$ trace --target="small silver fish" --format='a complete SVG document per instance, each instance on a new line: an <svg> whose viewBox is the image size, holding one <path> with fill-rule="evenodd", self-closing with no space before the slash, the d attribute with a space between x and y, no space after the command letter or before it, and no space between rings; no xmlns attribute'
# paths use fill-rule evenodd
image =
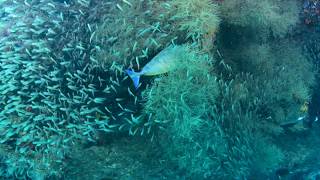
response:
<svg viewBox="0 0 320 180"><path fill-rule="evenodd" d="M179 59L180 59L179 56L181 52L181 46L172 45L164 49L159 53L149 62L144 66L140 72L135 72L134 70L128 69L127 68L126 72L132 80L136 89L139 87L139 83L141 75L148 76L152 76L166 73L175 69Z"/></svg>

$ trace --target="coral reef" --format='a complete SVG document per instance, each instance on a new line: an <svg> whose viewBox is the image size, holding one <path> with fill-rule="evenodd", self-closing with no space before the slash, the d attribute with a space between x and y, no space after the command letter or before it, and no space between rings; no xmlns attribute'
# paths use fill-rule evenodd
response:
<svg viewBox="0 0 320 180"><path fill-rule="evenodd" d="M304 24L309 25L317 25L319 22L320 16L319 18L320 12L320 2L317 0L304 0L303 7L303 17Z"/></svg>
<svg viewBox="0 0 320 180"><path fill-rule="evenodd" d="M290 150L283 144L277 142L290 135L279 126L282 122L299 119L300 117L304 117L308 118L308 104L310 100L311 88L314 84L315 70L312 63L304 53L301 41L296 38L297 34L288 34L297 22L299 11L297 7L297 2L293 1L288 4L291 8L283 14L279 13L255 14L256 8L247 8L251 5L259 6L264 4L262 13L269 8L276 10L286 7L279 1L267 5L265 1L223 1L221 4L223 21L220 33L218 36L218 43L220 63L225 67L226 71L221 71L225 79L230 79L230 72L232 77L238 76L238 72L242 72L249 73L250 78L241 76L240 81L246 82L247 91L251 93L244 99L254 104L255 114L249 122L262 141L249 140L253 143L250 147L256 147L268 145L270 148L261 154L261 152L254 151L259 158L251 160L253 166L248 166L251 171L250 176L254 177L263 174L264 169L270 172L274 171L279 163L282 164L287 160L285 154ZM291 128L292 131L297 132L307 130L303 126ZM243 3L240 9L233 6L237 3ZM231 15L237 11L237 17ZM293 14L289 17L284 14ZM234 11L228 11L229 6L231 9ZM272 15L270 18L264 15ZM273 157L273 153L278 155ZM250 16L253 20L249 21ZM264 162L267 164L260 164Z"/></svg>
<svg viewBox="0 0 320 180"><path fill-rule="evenodd" d="M261 116L265 118L271 118L277 122L285 121L298 118L300 116L306 115L306 111L300 110L304 103L309 102L310 98L310 88L314 83L314 75L315 71L310 62L303 54L302 49L293 42L283 40L283 42L278 43L269 42L269 44L261 44L249 43L244 47L240 47L235 50L225 52L231 59L225 61L232 61L232 67L238 71L247 72L251 74L255 77L255 81L256 86L251 89L251 93L256 93L261 102L260 107ZM270 77L275 77L271 79Z"/></svg>
<svg viewBox="0 0 320 180"><path fill-rule="evenodd" d="M320 103L320 95L319 90L320 86L319 82L320 76L319 71L320 73L320 50L319 41L318 43L319 36L317 32L316 31L314 32L309 34L309 36L305 36L308 38L305 38L305 43L306 45L304 50L305 52L308 56L310 60L314 65L317 72L315 79L316 84L313 88L313 91L310 104L309 112L310 120L309 125L312 126L313 121L315 121L317 117L320 117L320 111L319 107Z"/></svg>
<svg viewBox="0 0 320 180"><path fill-rule="evenodd" d="M219 51L222 55L222 61L233 71L232 74L236 72L244 72L252 74L254 78L250 84L249 90L256 99L257 103L259 116L262 120L259 126L270 135L274 136L282 131L279 125L283 122L295 120L299 118L308 116L308 110L307 105L310 100L311 88L314 84L315 69L312 65L312 63L304 54L303 48L299 39L294 39L297 35L287 34L290 26L296 25L293 23L288 25L284 33L276 33L275 28L282 28L283 24L274 23L270 23L268 28L255 26L254 21L246 21L247 23L234 22L231 20L225 21L218 38ZM248 18L248 14L255 10L247 11L238 14L237 19L242 20ZM277 9L286 7L278 1L272 4ZM296 7L285 13L292 13L298 15L300 10ZM279 16L279 20L283 21L284 24L292 22L287 20L286 16ZM245 1L243 8L247 8L250 4L254 3L259 4L260 2ZM231 1L227 2L223 1L221 6L229 6L228 3L235 4ZM286 6L298 6L297 2L293 1ZM223 17L228 20L228 10ZM291 16L294 21L298 20L297 16ZM253 18L259 18L261 15L253 15ZM264 20L272 21L272 17ZM254 30L256 35L251 35ZM272 6L264 6L264 8L268 8ZM287 38L288 35L293 37ZM269 31L267 34L265 30ZM268 30L271 29L272 33Z"/></svg>
<svg viewBox="0 0 320 180"><path fill-rule="evenodd" d="M198 43L202 45L203 49L211 50L213 43L213 39L218 31L219 23L220 25L220 20L218 6L209 0L190 0L186 1L182 0L175 0L170 3L171 6L174 7L174 12L176 12L172 14L172 19L176 22L176 26L178 26L179 30L185 31L187 38L191 37L193 41Z"/></svg>
<svg viewBox="0 0 320 180"><path fill-rule="evenodd" d="M133 116L139 110L138 97L127 86L126 76L123 72L123 66L135 62L139 67L139 59L134 58L129 61L125 61L127 53L130 58L134 57L135 47L138 53L142 52L144 60L149 59L149 50L158 50L149 45L154 45L158 48L162 48L174 41L179 31L178 27L163 26L165 31L157 29L160 24L166 22L159 13L154 16L161 19L153 19L146 8L158 8L158 2L133 2L125 1L121 3L90 1L60 2L47 0L39 2L7 1L3 4L6 18L1 19L2 28L1 49L1 90L0 112L1 124L0 129L1 143L17 151L15 157L25 158L28 165L37 160L33 157L42 157L50 162L63 162L71 147L79 141L87 141L96 142L101 133L113 133L119 125L121 130L126 129L124 125L130 124L125 120ZM28 171L21 170L20 176L27 176L37 171L37 167L32 166ZM124 44L120 40L130 42L128 38L140 38L140 42L133 43L132 46ZM130 12L142 17L145 22L139 22ZM109 31L111 27L119 27L120 31ZM46 175L53 174L54 169L47 169ZM122 52L129 47L133 48L133 52ZM107 33L107 38L100 38L102 33ZM157 43L163 38L163 45L158 46ZM21 166L8 163L12 168ZM116 55L120 56L121 61L117 61ZM128 24L120 24L126 22L131 23L133 28ZM197 17L193 16L189 21L193 21ZM147 37L155 33L155 38ZM171 28L177 30L171 34ZM40 163L47 164L39 158ZM7 174L9 168L2 173ZM144 43L147 38L150 43ZM127 129L133 134L131 128ZM140 12L145 9L145 14ZM110 22L115 24L110 27ZM26 17L22 21L20 17ZM109 36L111 32L116 34ZM124 32L120 30L129 30Z"/></svg>
<svg viewBox="0 0 320 180"><path fill-rule="evenodd" d="M225 151L221 131L214 121L209 122L209 118L213 109L218 93L218 84L215 76L209 72L212 67L210 64L211 59L204 55L199 55L196 50L184 45L184 51L181 55L182 62L177 65L178 69L170 73L166 76L161 77L155 84L144 92L144 96L147 100L144 111L150 120L144 126L153 126L159 129L160 136L155 136L160 138L159 143L167 158L184 173L187 178L201 177L200 178L213 176L211 169L216 168L220 163L218 158L214 158L215 154ZM211 145L207 141L207 134L211 133L211 138L215 140ZM208 154L208 149L212 147L212 154ZM201 143L199 139L205 140Z"/></svg>
<svg viewBox="0 0 320 180"><path fill-rule="evenodd" d="M186 4L179 1L168 2L146 1L123 2L118 4L113 4L108 12L102 19L102 23L98 26L97 33L97 43L101 45L102 51L97 53L97 58L104 69L110 69L119 73L119 78L127 79L123 72L123 68L132 68L138 71L154 56L163 49L171 44L181 44L189 42L200 42L205 43L202 40L214 35L218 28L219 22L218 14L216 5L208 1L189 0ZM126 119L130 124L122 124L119 129L129 129L130 134L136 134L140 128L140 122L145 121L139 113L135 113L130 117ZM133 98L138 111L142 110L143 100L141 96L141 92L130 93ZM196 29L192 28L194 22L199 25ZM139 134L145 134L143 128ZM205 9L205 12L197 10L199 9ZM207 45L206 50L211 49ZM145 84L143 87L139 89L145 89ZM202 18L198 18L201 14ZM134 92L134 90L128 90Z"/></svg>
<svg viewBox="0 0 320 180"><path fill-rule="evenodd" d="M299 19L299 7L297 1L290 1L268 0L258 0L260 1L252 0L227 0L221 2L221 12L222 18L226 23L234 25L241 27L245 27L250 28L251 31L260 33L258 35L262 37L267 36L271 33L276 36L283 36L287 34L291 27L297 23Z"/></svg>
<svg viewBox="0 0 320 180"><path fill-rule="evenodd" d="M258 172L261 174L267 174L272 170L278 167L283 158L283 154L276 145L272 144L268 138L263 137L260 131L255 130L260 126L258 121L259 117L256 108L255 99L250 97L249 90L250 76L239 77L227 83L221 80L218 82L216 75L213 74L212 70L214 62L205 55L197 55L196 51L188 49L183 56L184 62L180 64L181 69L162 77L151 87L144 92L147 99L144 110L149 118L144 127L152 125L159 128L158 133L159 143L165 153L169 166L177 166L184 178L199 178L203 179L218 178L230 178L234 177L243 178ZM241 79L246 79L245 83L240 83ZM270 148L261 148L268 144Z"/></svg>
<svg viewBox="0 0 320 180"><path fill-rule="evenodd" d="M196 49L185 45L181 47L180 54L180 62L175 71L158 79L153 86L149 87L143 94L146 101L144 105L144 112L148 118L148 121L144 125L144 127L154 126L158 128L167 123L177 123L175 131L180 131L177 134L188 137L189 131L194 126L201 126L202 122L201 117L206 116L207 109L214 105L215 97L218 94L215 76L209 74L212 67L209 63L212 63L208 56L204 55L198 55Z"/></svg>
<svg viewBox="0 0 320 180"><path fill-rule="evenodd" d="M57 177L61 176L61 169L65 166L60 162L56 162L54 158L50 157L50 155L41 155L39 154L31 157L29 156L22 156L19 152L15 152L10 146L1 145L0 150L0 164L1 162L0 171L0 177L4 179L34 179L38 180L44 179L47 177Z"/></svg>
<svg viewBox="0 0 320 180"><path fill-rule="evenodd" d="M150 58L173 42L179 44L191 42L210 40L204 44L210 45L211 41L219 26L220 19L218 16L218 11L217 6L208 0L202 1L198 0L178 1L152 1L145 0L141 1L125 1L110 5L110 10L106 13L102 19L102 24L98 26L97 35L99 43L103 51L100 52L97 60L101 63L113 64L120 66L130 66L138 69L147 62Z"/></svg>
<svg viewBox="0 0 320 180"><path fill-rule="evenodd" d="M152 178L162 175L168 179L254 179L258 177L269 177L274 173L287 172L295 167L287 165L309 159L301 154L311 144L299 143L301 147L293 148L295 135L306 132L304 128L285 131L280 127L281 123L309 115L310 88L314 85L315 70L310 59L318 62L319 56L316 41L303 50L302 45L291 32L299 19L298 1L260 0L228 0L224 1L196 0L114 0L110 1L88 0L66 1L43 0L39 1L7 0L0 4L2 9L0 26L0 176L9 179L19 179L73 178L78 175L85 179L114 178ZM158 53L170 45L175 45L176 69L160 76L142 78L143 84L138 90L134 89L124 69L131 68L138 71ZM297 156L293 161L287 154ZM312 57L304 56L305 51Z"/></svg>

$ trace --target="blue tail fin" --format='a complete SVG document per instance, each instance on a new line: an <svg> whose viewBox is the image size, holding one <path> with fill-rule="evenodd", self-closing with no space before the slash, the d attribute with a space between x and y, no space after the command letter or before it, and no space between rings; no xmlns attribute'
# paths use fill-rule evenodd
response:
<svg viewBox="0 0 320 180"><path fill-rule="evenodd" d="M139 87L140 74L136 72L135 72L132 70L128 70L130 69L124 71L126 71L126 72L132 80L136 89Z"/></svg>

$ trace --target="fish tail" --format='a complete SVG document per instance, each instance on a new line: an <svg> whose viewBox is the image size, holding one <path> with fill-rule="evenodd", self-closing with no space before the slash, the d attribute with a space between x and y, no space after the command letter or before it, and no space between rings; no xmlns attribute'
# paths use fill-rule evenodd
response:
<svg viewBox="0 0 320 180"><path fill-rule="evenodd" d="M139 86L139 84L141 74L136 72L134 72L134 70L127 69L126 71L125 69L126 72L132 80L134 84L134 86L137 90Z"/></svg>

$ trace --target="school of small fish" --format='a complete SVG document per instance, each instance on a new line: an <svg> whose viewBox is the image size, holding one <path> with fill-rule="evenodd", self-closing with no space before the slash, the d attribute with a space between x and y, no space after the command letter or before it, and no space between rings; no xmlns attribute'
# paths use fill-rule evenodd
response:
<svg viewBox="0 0 320 180"><path fill-rule="evenodd" d="M109 133L116 130L130 127L130 123L135 122L138 117L132 116L139 101L135 93L128 86L124 86L128 78L122 70L122 66L114 63L108 68L101 68L95 54L102 49L96 42L97 26L90 24L88 13L91 0L78 0L73 4L68 4L67 1L59 2L48 0L33 1L23 0L15 0L3 7L0 22L4 26L0 26L0 135L0 143L16 142L16 149L21 153L36 150L47 150L54 146L63 146L71 143L77 139L86 139L94 142L98 131ZM130 133L134 134L137 130L130 129ZM86 23L81 25L78 23Z"/></svg>

